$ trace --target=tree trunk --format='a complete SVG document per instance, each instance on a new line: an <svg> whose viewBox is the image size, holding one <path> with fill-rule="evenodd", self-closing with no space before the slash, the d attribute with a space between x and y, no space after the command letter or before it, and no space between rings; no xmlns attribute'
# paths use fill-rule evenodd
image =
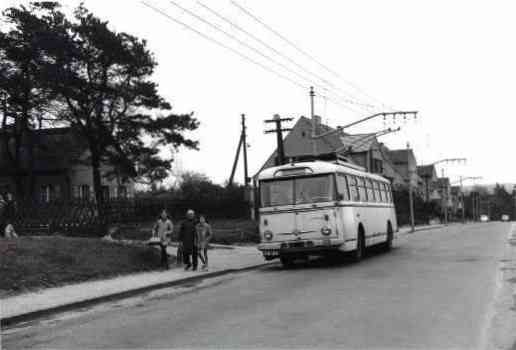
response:
<svg viewBox="0 0 516 350"><path fill-rule="evenodd" d="M102 194L102 186L100 168L100 157L98 153L94 147L90 147L91 153L91 158L93 183L94 191L96 206L98 211L98 215L101 222L103 222L104 217L102 201L103 201Z"/></svg>

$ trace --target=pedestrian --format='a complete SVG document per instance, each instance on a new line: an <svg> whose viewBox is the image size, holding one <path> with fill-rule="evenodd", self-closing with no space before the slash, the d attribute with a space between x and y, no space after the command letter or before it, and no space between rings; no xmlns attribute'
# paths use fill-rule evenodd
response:
<svg viewBox="0 0 516 350"><path fill-rule="evenodd" d="M171 236L173 232L173 225L172 221L168 218L168 214L166 210L163 210L160 216L154 225L152 233L154 237L159 239L158 243L160 247L161 251L161 266L167 270L169 267L167 250L166 249L170 241Z"/></svg>
<svg viewBox="0 0 516 350"><path fill-rule="evenodd" d="M18 236L12 224L11 225L10 223L6 225L4 232L4 237L7 239L14 239L18 238Z"/></svg>
<svg viewBox="0 0 516 350"><path fill-rule="evenodd" d="M197 234L195 218L195 214L193 210L189 209L186 214L186 218L181 224L179 232L179 240L182 244L183 254L183 261L185 265L184 269L189 270L193 266L193 271L197 270L198 260L196 242Z"/></svg>
<svg viewBox="0 0 516 350"><path fill-rule="evenodd" d="M213 236L211 227L207 221L205 215L199 215L199 222L197 225L197 245L198 249L199 257L202 263L203 263L202 270L208 269L208 257L207 250L208 252L209 243Z"/></svg>

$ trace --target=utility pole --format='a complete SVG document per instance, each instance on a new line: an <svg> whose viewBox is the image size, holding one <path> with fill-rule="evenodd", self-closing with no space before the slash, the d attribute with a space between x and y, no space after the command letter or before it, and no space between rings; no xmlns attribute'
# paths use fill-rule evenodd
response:
<svg viewBox="0 0 516 350"><path fill-rule="evenodd" d="M315 139L316 133L316 123L314 111L314 97L315 95L313 85L312 87L311 85L309 94L310 98L310 111L312 126L312 139L313 155L316 156L317 154L317 140Z"/></svg>
<svg viewBox="0 0 516 350"><path fill-rule="evenodd" d="M250 180L248 174L248 167L247 150L246 131L245 114L241 114L242 134L242 143L243 149L244 169L244 185L246 189L247 189Z"/></svg>
<svg viewBox="0 0 516 350"><path fill-rule="evenodd" d="M415 228L414 209L413 193L412 182L412 178L414 171L414 169L408 169L408 179L409 199L410 220L411 226L411 232L415 232ZM410 146L408 142L407 143L407 151L411 150L410 149Z"/></svg>
<svg viewBox="0 0 516 350"><path fill-rule="evenodd" d="M241 114L241 132L239 141L232 169L231 175L228 184L230 187L233 183L234 177L238 163L239 158L242 147L243 147L244 169L244 185L247 189L249 183L248 168L247 152L246 129L245 118L245 114Z"/></svg>
<svg viewBox="0 0 516 350"><path fill-rule="evenodd" d="M285 156L283 140L283 131L290 131L292 128L282 128L282 122L291 121L294 119L292 118L282 118L277 114L272 118L274 119L265 120L265 123L275 123L275 129L267 130L266 129L265 133L276 133L277 141L277 158L276 165L281 165L285 163Z"/></svg>

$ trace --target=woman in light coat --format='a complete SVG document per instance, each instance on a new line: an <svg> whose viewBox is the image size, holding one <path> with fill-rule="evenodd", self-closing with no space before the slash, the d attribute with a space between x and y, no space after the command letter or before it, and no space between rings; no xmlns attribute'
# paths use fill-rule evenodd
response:
<svg viewBox="0 0 516 350"><path fill-rule="evenodd" d="M202 269L205 270L208 268L208 254L207 254L209 243L213 236L212 230L206 219L203 215L200 215L199 222L196 227L197 235L196 239L196 243L201 261L203 264Z"/></svg>
<svg viewBox="0 0 516 350"><path fill-rule="evenodd" d="M161 250L161 263L162 267L168 269L169 267L168 259L168 255L166 249L169 243L171 236L173 232L173 223L168 217L166 210L163 210L159 218L156 222L153 228L153 237L159 237L159 243Z"/></svg>

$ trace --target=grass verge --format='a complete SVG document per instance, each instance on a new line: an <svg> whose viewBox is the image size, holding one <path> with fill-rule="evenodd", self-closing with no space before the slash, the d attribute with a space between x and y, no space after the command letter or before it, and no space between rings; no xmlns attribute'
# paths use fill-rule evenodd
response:
<svg viewBox="0 0 516 350"><path fill-rule="evenodd" d="M133 246L123 245L91 238L47 237L22 237L16 240L0 240L0 296L7 296L41 288L53 287L71 283L76 283L96 279L107 278L130 273L153 270L159 268L160 258L158 250L144 246Z"/></svg>
<svg viewBox="0 0 516 350"><path fill-rule="evenodd" d="M212 243L226 244L255 243L259 243L259 237L257 224L255 221L244 219L214 219L210 221L214 235ZM146 222L134 224L122 224L116 225L119 229L117 233L113 235L113 238L118 239L141 240L148 240L151 236L151 230L153 226L154 222ZM173 240L177 240L179 225L180 222L174 221L174 231Z"/></svg>

